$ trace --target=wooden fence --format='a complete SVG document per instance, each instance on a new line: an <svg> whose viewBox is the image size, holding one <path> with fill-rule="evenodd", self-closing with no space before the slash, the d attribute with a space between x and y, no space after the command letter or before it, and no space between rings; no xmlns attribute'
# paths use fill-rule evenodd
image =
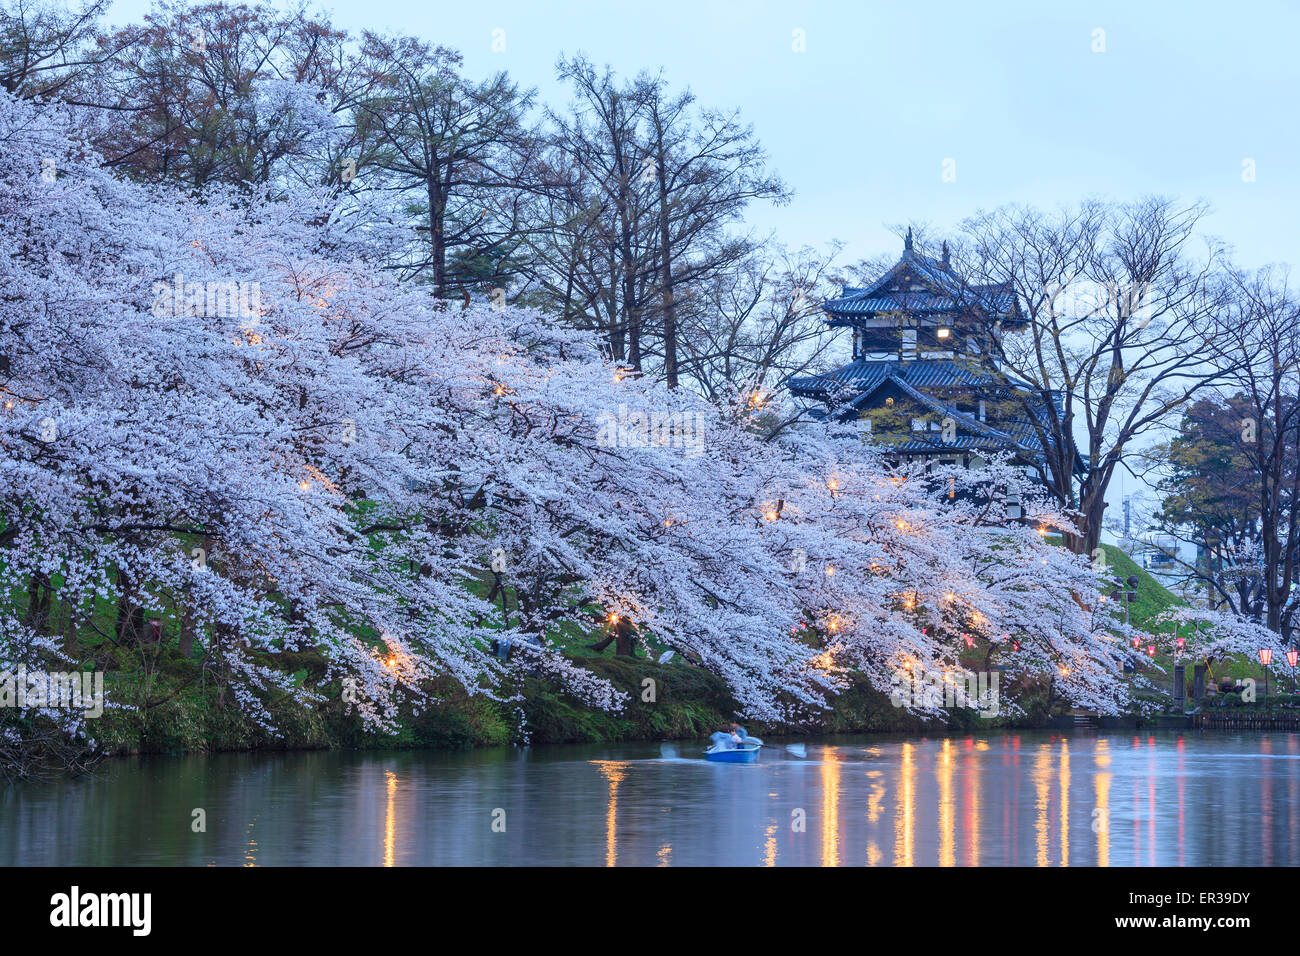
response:
<svg viewBox="0 0 1300 956"><path fill-rule="evenodd" d="M1284 731L1291 730L1300 730L1300 711L1292 714L1265 714L1235 713L1228 711L1215 713L1203 713L1192 715L1192 726L1201 729L1272 730Z"/></svg>

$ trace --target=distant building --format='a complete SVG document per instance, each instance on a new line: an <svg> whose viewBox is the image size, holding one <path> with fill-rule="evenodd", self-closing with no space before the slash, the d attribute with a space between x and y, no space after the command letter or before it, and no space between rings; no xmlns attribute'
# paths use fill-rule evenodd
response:
<svg viewBox="0 0 1300 956"><path fill-rule="evenodd" d="M792 379L788 385L794 395L820 403L815 414L843 421L860 420L892 457L980 468L994 454L1008 452L1032 474L1045 458L1031 414L1045 424L1060 416L1059 401L1044 409L1039 390L1004 372L996 358L995 342L1028 326L1011 285L973 285L963 282L950 266L947 244L939 260L922 255L914 247L910 228L901 259L876 282L865 288L844 287L839 297L825 302L829 327L851 329L853 362L828 373ZM1008 501L1008 514L1019 517L1018 502Z"/></svg>

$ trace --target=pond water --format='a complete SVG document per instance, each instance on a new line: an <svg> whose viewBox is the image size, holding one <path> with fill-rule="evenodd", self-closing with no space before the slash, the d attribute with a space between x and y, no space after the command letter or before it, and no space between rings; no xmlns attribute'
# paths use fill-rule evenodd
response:
<svg viewBox="0 0 1300 956"><path fill-rule="evenodd" d="M93 777L0 789L0 865L810 865L1271 866L1300 864L1300 734L1104 733L1009 733L947 738L841 737L801 742L769 741L756 765L716 764L701 759L702 743L638 744L485 750L452 755L421 752L310 753L123 759L105 763ZM194 832L195 810L203 810L206 832Z"/></svg>

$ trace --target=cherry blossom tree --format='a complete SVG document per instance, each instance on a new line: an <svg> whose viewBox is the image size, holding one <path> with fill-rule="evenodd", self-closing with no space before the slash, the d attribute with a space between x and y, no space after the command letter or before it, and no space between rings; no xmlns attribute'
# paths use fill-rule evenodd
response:
<svg viewBox="0 0 1300 956"><path fill-rule="evenodd" d="M666 646L724 677L747 717L782 722L814 715L853 672L886 691L901 668L956 669L973 654L1084 705L1112 711L1120 702L1113 675L1128 653L1112 632L1088 563L1043 538L1069 521L1044 503L1036 527L1006 522L998 494L1029 495L1022 475L1001 464L977 474L888 470L869 446L824 424L799 423L769 395L739 395L723 404L627 374L605 360L598 337L496 301L452 306L383 269L387 240L326 188L293 187L277 202L209 190L200 197L116 179L87 147L79 111L0 96L0 224L6 296L0 299L0 445L0 579L23 613L0 628L0 666L92 660L103 642L139 657L145 678L127 705L151 707L150 646L172 634L225 706L235 706L274 734L268 700L282 695L308 706L344 703L372 727L392 729L402 707L429 708L448 679L473 694L509 695L513 669L542 672L586 705L617 710L625 695L563 652L563 641L613 626L623 651ZM285 660L307 650L324 658L324 674L296 680ZM491 651L508 641L522 651L505 661Z"/></svg>

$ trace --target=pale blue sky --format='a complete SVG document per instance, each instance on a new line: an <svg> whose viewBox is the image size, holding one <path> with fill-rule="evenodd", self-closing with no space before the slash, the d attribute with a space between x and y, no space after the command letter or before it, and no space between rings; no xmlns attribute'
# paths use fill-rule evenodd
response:
<svg viewBox="0 0 1300 956"><path fill-rule="evenodd" d="M552 69L558 54L581 51L625 74L662 67L674 85L691 85L703 104L741 108L797 196L785 209L754 209L750 222L793 245L844 239L846 261L894 250L898 243L886 225L916 219L944 231L975 209L1017 200L1050 205L1095 193L1123 199L1154 191L1209 200L1215 211L1208 228L1234 245L1244 266L1280 260L1300 265L1300 138L1294 114L1300 87L1300 4L1148 2L1019 3L739 2L480 0L453 3L410 0L340 0L322 5L341 28L405 31L461 50L471 76L503 69L553 103L566 99ZM116 23L135 18L148 6L147 0L119 0L110 16ZM1256 161L1257 181L1242 182L1242 160ZM955 160L956 182L942 182L942 162ZM1092 53L1094 29L1105 30L1105 53ZM492 52L493 30L505 30L505 52ZM792 50L794 30L804 30L806 52Z"/></svg>

